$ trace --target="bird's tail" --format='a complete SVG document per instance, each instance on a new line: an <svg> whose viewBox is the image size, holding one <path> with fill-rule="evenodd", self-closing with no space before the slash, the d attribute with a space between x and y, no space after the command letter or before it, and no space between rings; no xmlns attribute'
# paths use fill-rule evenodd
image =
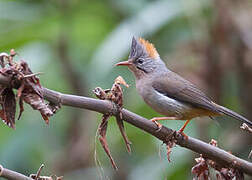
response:
<svg viewBox="0 0 252 180"><path fill-rule="evenodd" d="M229 109L224 107L217 104L215 104L218 108L217 107L218 111L217 109L218 112L223 114L234 118L247 124L250 126L252 126L252 122L244 117L233 111Z"/></svg>

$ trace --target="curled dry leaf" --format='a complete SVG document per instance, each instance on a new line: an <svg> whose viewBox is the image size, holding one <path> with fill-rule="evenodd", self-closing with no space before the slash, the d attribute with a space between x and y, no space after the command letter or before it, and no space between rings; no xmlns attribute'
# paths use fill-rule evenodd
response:
<svg viewBox="0 0 252 180"><path fill-rule="evenodd" d="M119 76L115 79L114 84L119 84L120 85L121 84L128 88L129 86L124 79L120 76Z"/></svg>
<svg viewBox="0 0 252 180"><path fill-rule="evenodd" d="M123 85L127 87L128 88L129 86L121 76L118 76L115 80L113 85L111 89L107 94L108 94L108 100L112 101L113 102L119 107L119 112L122 108L123 104L123 91L120 85L122 84ZM122 118L121 111L120 113L120 118Z"/></svg>
<svg viewBox="0 0 252 180"><path fill-rule="evenodd" d="M54 105L48 105L44 100L42 92L42 87L40 83L36 73L34 75L26 62L24 61L15 62L13 59L16 54L16 52L12 49L9 56L7 53L0 53L0 64L2 68L0 69L0 73L4 76L8 77L12 80L8 88L0 86L0 95L2 110L0 110L0 116L7 125L13 128L15 127L16 100L14 92L13 93L12 88L18 88L17 95L17 99L19 103L20 110L18 120L21 116L23 111L24 111L23 102L25 102L30 105L31 105L33 109L38 110L47 124L49 123L49 117L53 115L60 106Z"/></svg>
<svg viewBox="0 0 252 180"><path fill-rule="evenodd" d="M47 118L53 115L53 112L51 110L41 97L37 94L33 93L22 93L22 99L34 109L40 111L41 114L47 125L49 122L49 118Z"/></svg>
<svg viewBox="0 0 252 180"><path fill-rule="evenodd" d="M24 110L24 106L23 99L21 98L19 98L19 112L18 121L20 119L22 114Z"/></svg>
<svg viewBox="0 0 252 180"><path fill-rule="evenodd" d="M201 154L199 158L195 158L195 161L198 163L194 166L193 166L192 170L191 170L193 174L195 174L197 179L201 180L199 179L207 180L211 177L209 177L209 172L208 165L206 161L202 156Z"/></svg>
<svg viewBox="0 0 252 180"><path fill-rule="evenodd" d="M99 126L99 136L100 134L99 140L104 150L108 156L114 169L116 170L118 169L116 165L115 161L114 161L109 149L106 137L107 126L108 124L108 119L110 116L111 115L104 114L102 118L102 121Z"/></svg>
<svg viewBox="0 0 252 180"><path fill-rule="evenodd" d="M131 147L130 145L132 144L129 140L125 131L124 124L123 125L123 120L121 118L117 117L116 116L116 121L122 136L126 146L128 153L131 153Z"/></svg>
<svg viewBox="0 0 252 180"><path fill-rule="evenodd" d="M59 104L61 103L57 104L50 102L48 105L48 107L53 113L54 114L61 108L61 104Z"/></svg>
<svg viewBox="0 0 252 180"><path fill-rule="evenodd" d="M16 102L15 95L12 89L10 88L5 88L1 94L2 103L1 101L1 103L2 109L0 113L0 115L4 123L8 125L9 127L14 128L15 128L15 120L16 106Z"/></svg>
<svg viewBox="0 0 252 180"><path fill-rule="evenodd" d="M201 155L200 156L200 157L195 159L197 163L192 169L192 173L196 175L197 176L193 179L201 180L199 179L209 179L209 169L210 167L214 169L216 174L216 179L219 180L228 180L237 179L242 180L244 179L244 175L243 174L240 170L232 168L233 167L223 167L216 163L215 161L205 158ZM210 143L208 143L214 146L217 147L217 141L213 139L212 139Z"/></svg>
<svg viewBox="0 0 252 180"><path fill-rule="evenodd" d="M107 98L107 94L106 93L102 88L98 87L96 87L93 91L93 92L96 96L98 99L105 100Z"/></svg>
<svg viewBox="0 0 252 180"><path fill-rule="evenodd" d="M8 58L9 56L7 53L3 52L4 53L0 53L0 64L3 69L5 66L5 58Z"/></svg>
<svg viewBox="0 0 252 180"><path fill-rule="evenodd" d="M128 87L127 83L124 80L121 76L118 76L115 80L114 84L113 84L111 89L104 90L100 87L96 87L93 91L97 98L101 99L102 100L108 100L112 102L118 107L119 113L119 117L116 117L117 123L118 126L122 136L126 145L127 150L130 154L131 150L130 146L131 142L128 139L126 134L125 131L122 119L122 115L121 111L123 104L123 91L120 85L122 84ZM109 149L106 137L106 135L108 120L111 115L109 114L104 114L102 118L102 122L99 126L99 136L100 134L99 140L102 145L102 146L109 158L114 169L118 169L113 159Z"/></svg>
<svg viewBox="0 0 252 180"><path fill-rule="evenodd" d="M168 162L171 162L170 156L172 151L172 148L176 145L177 139L176 141L176 136L177 134L175 130L170 136L165 139L167 140L163 142L166 144L167 154L166 152Z"/></svg>
<svg viewBox="0 0 252 180"><path fill-rule="evenodd" d="M167 151L166 155L167 153L167 158L168 162L171 162L170 155L172 151L172 148L176 145L174 141L172 140L167 142L166 143L166 147Z"/></svg>

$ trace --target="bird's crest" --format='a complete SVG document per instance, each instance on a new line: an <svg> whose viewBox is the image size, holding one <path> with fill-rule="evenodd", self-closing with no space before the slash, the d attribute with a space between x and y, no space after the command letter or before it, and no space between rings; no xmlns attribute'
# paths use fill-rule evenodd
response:
<svg viewBox="0 0 252 180"><path fill-rule="evenodd" d="M159 57L159 55L156 49L152 43L148 42L149 41L142 39L144 38L140 38L138 39L140 43L144 46L147 52L151 58L155 59Z"/></svg>

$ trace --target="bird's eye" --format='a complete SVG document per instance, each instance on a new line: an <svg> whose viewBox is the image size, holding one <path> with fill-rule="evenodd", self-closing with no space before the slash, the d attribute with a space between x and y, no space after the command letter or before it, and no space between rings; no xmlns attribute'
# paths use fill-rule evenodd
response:
<svg viewBox="0 0 252 180"><path fill-rule="evenodd" d="M137 61L138 64L143 64L144 60L143 62L143 59L139 58Z"/></svg>

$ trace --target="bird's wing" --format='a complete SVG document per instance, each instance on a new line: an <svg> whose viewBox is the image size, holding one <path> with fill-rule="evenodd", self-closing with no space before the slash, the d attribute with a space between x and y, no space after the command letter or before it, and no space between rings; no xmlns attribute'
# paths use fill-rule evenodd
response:
<svg viewBox="0 0 252 180"><path fill-rule="evenodd" d="M155 78L155 80L152 85L154 89L160 93L161 93L166 96L177 100L183 102L185 102L194 106L200 108L206 109L211 111L218 112L217 108L210 98L209 98L200 90L194 85L180 76L173 72L166 72L166 73L162 75Z"/></svg>

